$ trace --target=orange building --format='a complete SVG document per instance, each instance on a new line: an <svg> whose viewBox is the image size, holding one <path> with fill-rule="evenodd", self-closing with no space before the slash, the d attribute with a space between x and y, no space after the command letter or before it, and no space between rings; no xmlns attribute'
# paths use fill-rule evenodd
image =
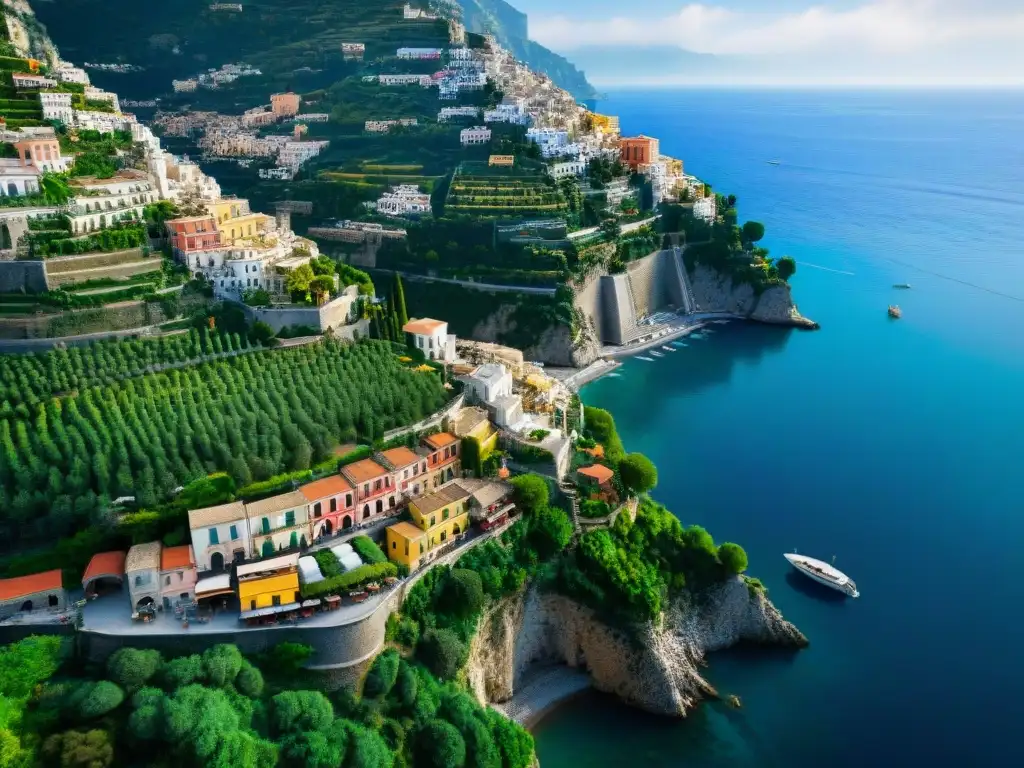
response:
<svg viewBox="0 0 1024 768"><path fill-rule="evenodd" d="M273 114L278 118L294 116L298 113L301 97L293 92L288 92L284 93L271 94L271 106Z"/></svg>
<svg viewBox="0 0 1024 768"><path fill-rule="evenodd" d="M620 155L623 162L635 171L640 165L657 162L660 155L659 139L642 135L637 137L625 138L620 139Z"/></svg>
<svg viewBox="0 0 1024 768"><path fill-rule="evenodd" d="M221 236L214 217L208 216L185 217L166 221L172 247L176 253L187 254L191 252L217 248L222 246Z"/></svg>

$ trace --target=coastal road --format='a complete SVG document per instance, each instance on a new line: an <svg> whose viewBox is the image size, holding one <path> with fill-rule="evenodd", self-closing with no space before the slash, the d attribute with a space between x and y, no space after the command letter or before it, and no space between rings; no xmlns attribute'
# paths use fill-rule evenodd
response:
<svg viewBox="0 0 1024 768"><path fill-rule="evenodd" d="M435 277L407 272L373 268L376 271L391 274L398 274L404 279L412 281L454 284L481 291L520 293L548 296L554 296L556 291L555 287L524 286L483 283L474 281Z"/></svg>

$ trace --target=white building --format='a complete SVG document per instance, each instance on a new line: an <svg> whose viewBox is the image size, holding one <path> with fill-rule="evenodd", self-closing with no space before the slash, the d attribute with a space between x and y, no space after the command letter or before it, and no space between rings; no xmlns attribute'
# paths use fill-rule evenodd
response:
<svg viewBox="0 0 1024 768"><path fill-rule="evenodd" d="M240 501L217 506L193 510L189 510L188 514L192 545L198 572L211 571L219 572L234 563L245 561L250 549L249 531L244 504Z"/></svg>
<svg viewBox="0 0 1024 768"><path fill-rule="evenodd" d="M57 81L47 77L31 74L14 72L12 75L12 81L15 88L22 89L45 89L56 88L58 84Z"/></svg>
<svg viewBox="0 0 1024 768"><path fill-rule="evenodd" d="M115 112L120 112L120 106L117 94L100 89L90 85L85 88L84 93L85 99L100 101L108 103L112 107Z"/></svg>
<svg viewBox="0 0 1024 768"><path fill-rule="evenodd" d="M708 196L695 200L693 206L693 216L708 222L713 222L716 217L716 201L713 195Z"/></svg>
<svg viewBox="0 0 1024 768"><path fill-rule="evenodd" d="M198 81L195 79L189 78L191 79L179 80L172 80L172 87L175 92L194 92L198 86Z"/></svg>
<svg viewBox="0 0 1024 768"><path fill-rule="evenodd" d="M545 158L571 154L571 147L576 145L570 145L568 131L554 128L529 128L526 133L526 138L540 147L542 154ZM575 155L579 153L577 146Z"/></svg>
<svg viewBox="0 0 1024 768"><path fill-rule="evenodd" d="M371 120L365 121L364 128L367 132L388 133L393 126L417 126L417 118L400 118L402 119L380 120Z"/></svg>
<svg viewBox="0 0 1024 768"><path fill-rule="evenodd" d="M467 375L459 378L465 383L465 393L468 400L486 406L496 424L502 427L512 427L523 419L522 398L512 391L513 380L510 372L501 363L486 363Z"/></svg>
<svg viewBox="0 0 1024 768"><path fill-rule="evenodd" d="M459 107L443 107L439 112L437 118L438 122L446 122L454 118L467 117L476 119L480 117L481 111L480 107L468 106L461 106Z"/></svg>
<svg viewBox="0 0 1024 768"><path fill-rule="evenodd" d="M379 77L379 83L383 86L394 86L417 85L428 87L433 83L430 75L408 74L381 74Z"/></svg>
<svg viewBox="0 0 1024 768"><path fill-rule="evenodd" d="M410 4L405 4L403 11L403 18L406 20L436 20L438 17L420 9L414 8Z"/></svg>
<svg viewBox="0 0 1024 768"><path fill-rule="evenodd" d="M144 207L159 200L158 190L154 186L147 174L133 170L122 170L110 179L79 178L72 182L72 197L69 202L67 214L75 234L80 234L101 229L112 224L116 221L131 218L142 220Z"/></svg>
<svg viewBox="0 0 1024 768"><path fill-rule="evenodd" d="M460 62L473 61L475 57L473 51L467 47L462 46L449 49L448 56L450 62Z"/></svg>
<svg viewBox="0 0 1024 768"><path fill-rule="evenodd" d="M69 93L58 93L40 92L39 96L44 120L57 120L67 125L73 125L74 116L71 104L73 95Z"/></svg>
<svg viewBox="0 0 1024 768"><path fill-rule="evenodd" d="M327 113L305 113L297 115L294 119L296 122L315 123L319 123L328 122L330 115Z"/></svg>
<svg viewBox="0 0 1024 768"><path fill-rule="evenodd" d="M502 122L514 124L525 125L529 124L531 119L529 114L525 110L525 101L521 99L510 100L506 99L503 103L497 105L495 109L485 111L484 116L484 122Z"/></svg>
<svg viewBox="0 0 1024 768"><path fill-rule="evenodd" d="M83 68L76 67L69 63L61 61L54 67L53 73L56 79L62 82L75 83L77 84L88 85L90 82L88 75Z"/></svg>
<svg viewBox="0 0 1024 768"><path fill-rule="evenodd" d="M376 203L376 209L378 213L389 216L419 215L431 212L430 196L422 192L416 185L407 184L393 187L391 191L384 194Z"/></svg>
<svg viewBox="0 0 1024 768"><path fill-rule="evenodd" d="M342 42L341 47L342 51L345 58L361 58L365 53L365 43L348 43Z"/></svg>
<svg viewBox="0 0 1024 768"><path fill-rule="evenodd" d="M24 164L19 158L0 158L0 197L13 197L40 193L39 183L40 173L35 167Z"/></svg>
<svg viewBox="0 0 1024 768"><path fill-rule="evenodd" d="M288 167L276 167L274 168L264 168L258 170L259 177L263 179L274 180L291 180L294 176L294 172L292 168Z"/></svg>
<svg viewBox="0 0 1024 768"><path fill-rule="evenodd" d="M482 126L475 126L477 127L465 128L460 133L460 141L463 146L485 144L491 141L492 132L489 128Z"/></svg>
<svg viewBox="0 0 1024 768"><path fill-rule="evenodd" d="M405 47L397 49L396 54L399 59L418 60L439 60L444 52L439 48L424 48Z"/></svg>
<svg viewBox="0 0 1024 768"><path fill-rule="evenodd" d="M322 150L328 146L329 141L288 141L281 150L278 159L279 165L296 169L304 163L320 154Z"/></svg>
<svg viewBox="0 0 1024 768"><path fill-rule="evenodd" d="M74 114L74 125L80 129L95 130L101 133L108 133L120 130L130 130L130 125L133 121L124 115L113 113L75 109Z"/></svg>
<svg viewBox="0 0 1024 768"><path fill-rule="evenodd" d="M402 330L406 333L410 346L422 351L426 359L448 362L455 361L456 336L448 334L448 322L425 318L411 320L405 324Z"/></svg>
<svg viewBox="0 0 1024 768"><path fill-rule="evenodd" d="M571 176L580 177L585 174L588 164L586 160L582 158L580 159L560 161L553 164L549 169L552 176L556 178L561 178Z"/></svg>
<svg viewBox="0 0 1024 768"><path fill-rule="evenodd" d="M159 575L162 544L158 541L141 544L136 544L129 549L125 563L125 575L127 582L130 601L133 610L147 606L155 606L159 601L160 586Z"/></svg>

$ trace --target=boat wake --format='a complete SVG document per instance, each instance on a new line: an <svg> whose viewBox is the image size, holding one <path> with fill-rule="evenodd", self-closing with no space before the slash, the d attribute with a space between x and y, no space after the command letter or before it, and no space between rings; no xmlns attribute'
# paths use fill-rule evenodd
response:
<svg viewBox="0 0 1024 768"><path fill-rule="evenodd" d="M855 276L855 273L849 272L850 271L839 270L818 265L804 261L798 262L802 266L806 266L825 271L850 276Z"/></svg>

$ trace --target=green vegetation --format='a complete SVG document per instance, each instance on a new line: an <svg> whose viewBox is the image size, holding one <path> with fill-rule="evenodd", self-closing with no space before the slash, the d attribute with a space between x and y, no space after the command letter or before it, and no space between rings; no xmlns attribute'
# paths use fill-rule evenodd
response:
<svg viewBox="0 0 1024 768"><path fill-rule="evenodd" d="M625 450L616 428L612 415L606 410L590 406L584 406L584 412L585 432L586 436L603 445L606 458L613 464L617 464L625 455Z"/></svg>
<svg viewBox="0 0 1024 768"><path fill-rule="evenodd" d="M56 232L48 231L32 233L28 240L32 257L41 258L89 253L97 251L110 252L149 246L149 236L147 224L130 221L117 222L111 226L90 234L81 236L72 236L67 232Z"/></svg>
<svg viewBox="0 0 1024 768"><path fill-rule="evenodd" d="M647 457L639 453L630 453L621 459L618 466L622 484L630 493L639 494L648 492L657 485L658 476L656 467Z"/></svg>
<svg viewBox="0 0 1024 768"><path fill-rule="evenodd" d="M441 406L446 398L437 377L419 374L399 366L388 345L367 342L352 346L327 340L303 347L251 354L80 389L74 396L65 396L29 407L26 403L29 386L20 387L20 405L0 405L0 505L9 511L3 526L10 542L29 541L38 536L48 540L101 516L112 498L128 495L144 508L170 496L175 486L224 468L240 482L265 479L286 469L300 470L328 457L336 444L364 440L371 443L390 428L418 421ZM64 369L69 384L73 370Z"/></svg>
<svg viewBox="0 0 1024 768"><path fill-rule="evenodd" d="M125 649L113 654L105 669L63 659L63 641L52 637L32 637L0 649L0 705L5 718L0 728L4 766L55 766L61 768L108 768L119 765L145 765L157 768L186 765L202 768L392 768L396 766L490 766L494 768L527 768L534 760L533 740L526 731L496 713L480 707L471 694L454 684L442 684L421 666L404 661L392 648L376 658L365 680L361 697L344 690L330 696L312 689L319 681L300 667L311 649L284 642L257 659L246 659L234 645L216 645L199 654L166 660L157 652Z"/></svg>
<svg viewBox="0 0 1024 768"><path fill-rule="evenodd" d="M366 564L378 564L387 562L387 557L377 544L367 536L363 535L355 536L350 542L354 550Z"/></svg>
<svg viewBox="0 0 1024 768"><path fill-rule="evenodd" d="M458 166L450 183L444 209L446 214L470 214L477 216L519 217L544 215L551 216L564 212L568 206L565 196L553 179L544 172L543 166L519 159L514 168L490 167L484 162L464 162Z"/></svg>
<svg viewBox="0 0 1024 768"><path fill-rule="evenodd" d="M302 585L301 592L303 599L307 599L342 593L348 590L356 589L368 583L377 582L385 578L398 576L398 567L393 563L386 561L380 563L363 565L315 583Z"/></svg>

